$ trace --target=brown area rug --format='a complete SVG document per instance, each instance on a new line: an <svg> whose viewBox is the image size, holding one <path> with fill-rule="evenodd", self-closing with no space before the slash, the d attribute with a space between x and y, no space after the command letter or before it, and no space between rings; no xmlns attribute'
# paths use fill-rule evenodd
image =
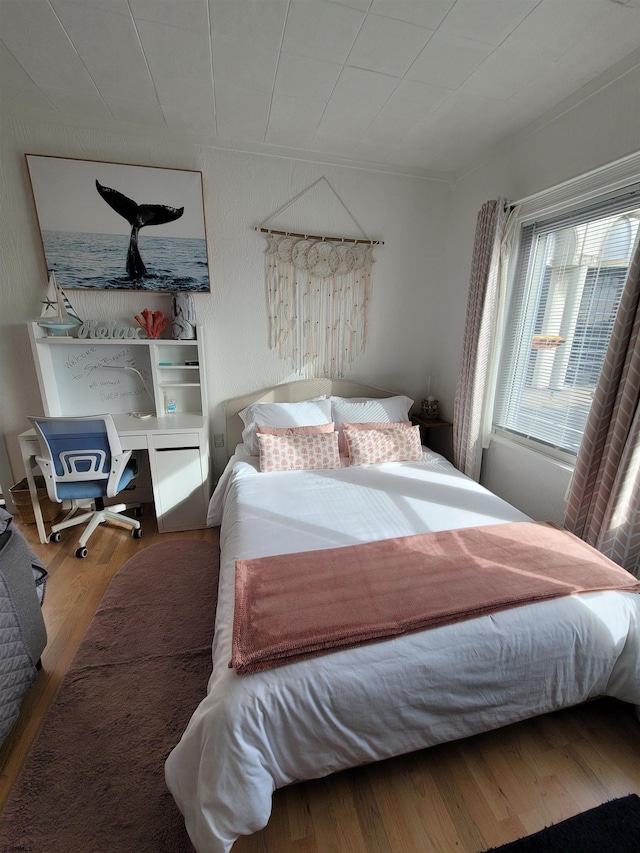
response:
<svg viewBox="0 0 640 853"><path fill-rule="evenodd" d="M211 669L211 644L215 614L219 560L218 549L200 540L182 539L150 546L126 562L113 579L56 696L0 818L0 849L33 853L186 853L193 850L182 817L164 783L164 760L178 741L194 709L204 696Z"/></svg>

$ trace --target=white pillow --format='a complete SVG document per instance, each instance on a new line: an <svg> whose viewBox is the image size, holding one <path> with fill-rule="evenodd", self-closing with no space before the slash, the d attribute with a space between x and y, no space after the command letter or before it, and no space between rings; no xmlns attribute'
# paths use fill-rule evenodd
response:
<svg viewBox="0 0 640 853"><path fill-rule="evenodd" d="M259 403L253 404L238 413L246 426L241 435L246 451L253 456L259 456L259 447L257 437L257 426L286 427L313 426L331 423L331 401L325 397L319 397L305 401L293 403Z"/></svg>
<svg viewBox="0 0 640 853"><path fill-rule="evenodd" d="M386 423L397 423L409 421L409 411L414 401L405 396L396 396L384 398L344 398L333 396L330 398L332 414L331 418L335 423L335 427L339 434L339 443L341 455L346 454L342 427L342 423L365 423L369 422Z"/></svg>

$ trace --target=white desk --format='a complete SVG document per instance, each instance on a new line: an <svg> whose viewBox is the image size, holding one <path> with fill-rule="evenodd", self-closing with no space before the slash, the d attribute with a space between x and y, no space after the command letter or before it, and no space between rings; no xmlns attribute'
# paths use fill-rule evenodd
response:
<svg viewBox="0 0 640 853"><path fill-rule="evenodd" d="M45 416L58 417L111 413L124 450L145 451L148 455L158 527L160 533L205 528L210 488L205 359L201 328L195 340L135 339L83 339L64 336L49 336L35 321L28 328ZM40 448L34 430L20 434L19 440L40 540L47 541L33 474L33 461ZM170 394L176 405L176 413L141 419L128 414L132 410L165 412L165 394Z"/></svg>
<svg viewBox="0 0 640 853"><path fill-rule="evenodd" d="M205 528L210 490L208 432L205 417L197 414L175 413L164 417L141 419L125 414L114 414L113 418L124 450L142 450L148 452L158 529L160 533ZM39 444L34 430L28 430L18 437L40 541L44 544L48 542L33 473L35 456L39 453Z"/></svg>

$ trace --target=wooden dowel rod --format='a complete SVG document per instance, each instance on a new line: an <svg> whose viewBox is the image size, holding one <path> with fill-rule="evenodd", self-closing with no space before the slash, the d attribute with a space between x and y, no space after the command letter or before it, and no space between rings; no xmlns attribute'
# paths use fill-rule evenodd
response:
<svg viewBox="0 0 640 853"><path fill-rule="evenodd" d="M353 238L333 237L305 234L294 232L283 231L259 227L254 228L257 232L292 237L331 242L338 242L373 245L384 245L384 241Z"/></svg>

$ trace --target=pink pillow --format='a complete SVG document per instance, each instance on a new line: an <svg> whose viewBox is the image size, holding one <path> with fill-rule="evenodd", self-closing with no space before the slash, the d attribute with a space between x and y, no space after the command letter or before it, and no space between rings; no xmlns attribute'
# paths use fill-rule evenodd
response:
<svg viewBox="0 0 640 853"><path fill-rule="evenodd" d="M260 455L260 470L264 472L341 468L341 463L338 448L338 433L333 431L328 433L312 434L275 435L257 432Z"/></svg>
<svg viewBox="0 0 640 853"><path fill-rule="evenodd" d="M343 435L343 430L388 430L398 428L406 428L412 426L411 421L406 421L402 422L373 422L351 423L342 423L339 439L339 446L342 454L349 458L349 448L348 441L344 440Z"/></svg>
<svg viewBox="0 0 640 853"><path fill-rule="evenodd" d="M260 434L277 435L281 436L298 435L311 435L325 433L329 433L334 431L334 423L327 423L327 424L293 427L276 427L259 425L256 431Z"/></svg>
<svg viewBox="0 0 640 853"><path fill-rule="evenodd" d="M419 425L394 429L373 430L357 430L345 431L346 440L349 448L350 458L350 465L355 466L397 461L419 461L423 459Z"/></svg>

